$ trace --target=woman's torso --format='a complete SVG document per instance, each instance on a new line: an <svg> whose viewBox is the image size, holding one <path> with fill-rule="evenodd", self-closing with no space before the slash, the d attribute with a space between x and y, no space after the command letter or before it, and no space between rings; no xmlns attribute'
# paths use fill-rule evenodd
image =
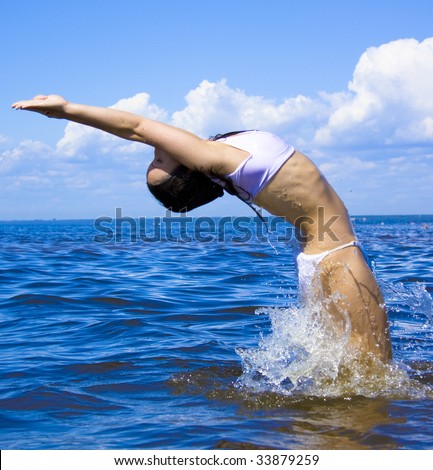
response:
<svg viewBox="0 0 433 470"><path fill-rule="evenodd" d="M295 151L294 147L289 144L285 141L272 133L260 131L242 131L242 132L226 134L221 136L217 136L218 142L242 150L246 153L246 158L242 157L240 162L236 164L233 170L229 173L224 175L224 180L213 178L218 182L224 186L229 181L240 198L249 203L253 202L254 198L268 183Z"/></svg>
<svg viewBox="0 0 433 470"><path fill-rule="evenodd" d="M251 197L251 201L274 215L283 217L289 222L302 231L305 241L305 252L316 252L346 243L356 238L355 237L346 208L337 194L311 160L278 137L270 133L258 131L248 131L219 140L223 144L232 146L248 152L249 156L236 166L235 170L224 177L231 180L241 198L245 199L245 193Z"/></svg>

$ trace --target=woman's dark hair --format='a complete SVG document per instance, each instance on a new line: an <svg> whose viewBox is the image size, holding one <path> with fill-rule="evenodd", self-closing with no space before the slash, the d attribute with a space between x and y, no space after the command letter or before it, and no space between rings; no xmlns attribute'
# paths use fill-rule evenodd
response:
<svg viewBox="0 0 433 470"><path fill-rule="evenodd" d="M154 185L147 184L150 192L164 207L174 212L184 212L189 211L214 200L219 197L223 196L224 191L220 184L214 182L204 173L194 170L189 169L183 165L179 165L173 173L165 180L161 183ZM215 140L245 131L238 131L225 134L218 134L208 140ZM228 183L224 189L228 192L239 197L236 191L232 186L231 182L226 182Z"/></svg>
<svg viewBox="0 0 433 470"><path fill-rule="evenodd" d="M208 203L223 195L225 191L237 197L242 201L246 203L267 226L265 221L260 213L248 200L250 196L245 190L241 196L236 188L235 189L230 179L215 175L217 179L224 183L224 190L219 184L214 182L204 173L194 170L189 169L183 165L179 165L176 169L166 180L156 185L148 185L149 190L156 199L165 207L173 212L186 212ZM248 131L244 131L231 132L210 137L209 140L213 141Z"/></svg>
<svg viewBox="0 0 433 470"><path fill-rule="evenodd" d="M183 165L179 165L173 173L163 182L156 185L147 185L153 196L165 207L173 212L184 212L189 211L214 200L219 197L223 196L224 192L221 186L214 182L203 173L198 171L189 169Z"/></svg>

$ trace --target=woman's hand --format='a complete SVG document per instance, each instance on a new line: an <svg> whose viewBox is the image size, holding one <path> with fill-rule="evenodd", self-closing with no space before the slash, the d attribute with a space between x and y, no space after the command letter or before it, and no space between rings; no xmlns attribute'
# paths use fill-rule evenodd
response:
<svg viewBox="0 0 433 470"><path fill-rule="evenodd" d="M57 118L63 118L64 109L67 104L66 100L60 96L56 95L37 95L31 100L19 101L13 104L12 108L19 110L26 110L40 113L48 117Z"/></svg>

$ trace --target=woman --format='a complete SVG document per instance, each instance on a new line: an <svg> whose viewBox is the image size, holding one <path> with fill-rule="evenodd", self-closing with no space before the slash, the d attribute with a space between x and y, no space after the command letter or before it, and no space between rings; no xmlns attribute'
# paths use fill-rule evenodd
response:
<svg viewBox="0 0 433 470"><path fill-rule="evenodd" d="M283 217L302 233L301 251L297 257L300 287L305 299L320 292L323 303L335 319L335 328L345 330L350 326L350 342L363 353L372 354L385 362L391 360L391 347L386 314L380 289L357 241L345 205L311 160L281 139L270 133L255 131L232 133L206 140L184 130L123 111L71 103L56 95L39 95L32 100L16 102L12 108L38 112L49 117L65 119L100 129L125 139L145 143L155 148L154 158L147 172L148 189L168 208L178 212L192 209L223 195L223 188L247 202L262 207L274 215Z"/></svg>

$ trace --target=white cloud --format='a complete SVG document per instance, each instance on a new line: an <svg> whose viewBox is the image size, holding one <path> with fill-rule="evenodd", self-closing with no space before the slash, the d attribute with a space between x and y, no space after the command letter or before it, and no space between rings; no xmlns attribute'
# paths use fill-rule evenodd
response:
<svg viewBox="0 0 433 470"><path fill-rule="evenodd" d="M352 178L350 177L358 178L360 173L365 171L372 170L376 168L375 162L363 160L359 158L353 157L344 157L337 160L327 162L320 165L320 170L329 177L336 178Z"/></svg>
<svg viewBox="0 0 433 470"><path fill-rule="evenodd" d="M23 141L16 147L11 150L6 150L0 154L0 174L5 174L20 171L28 171L31 166L35 165L39 166L51 156L52 150L49 146L39 141L27 140Z"/></svg>
<svg viewBox="0 0 433 470"><path fill-rule="evenodd" d="M13 179L13 185L18 188L20 188L23 186L27 188L42 188L47 189L50 185L51 187L52 179L39 175L21 175Z"/></svg>
<svg viewBox="0 0 433 470"><path fill-rule="evenodd" d="M7 136L0 134L0 145L4 144L9 142L9 138Z"/></svg>
<svg viewBox="0 0 433 470"><path fill-rule="evenodd" d="M132 97L119 100L118 102L111 106L113 109L117 109L127 111L133 113L142 115L154 120L163 121L165 120L167 115L166 111L154 104L150 104L150 95L146 93L142 92L137 94Z"/></svg>
<svg viewBox="0 0 433 470"><path fill-rule="evenodd" d="M236 129L261 129L277 131L283 129L287 131L290 127L290 133L295 139L300 138L319 121L327 117L326 109L329 105L324 101L319 101L300 95L286 99L281 103L259 96L249 96L243 90L229 88L225 80L214 83L204 80L194 89L189 92L186 97L187 106L182 110L175 112L172 117L172 122L175 126L182 127L205 137L218 132L224 132Z"/></svg>
<svg viewBox="0 0 433 470"><path fill-rule="evenodd" d="M326 124L317 130L315 140L318 145L362 144L391 145L406 143L433 143L433 38L429 38L421 42L411 39L403 39L369 49L362 55L355 69L352 81L348 85L348 91L342 103L333 110Z"/></svg>
<svg viewBox="0 0 433 470"><path fill-rule="evenodd" d="M101 131L76 123L71 122L66 125L63 138L57 143L57 155L70 157L75 156L87 149L102 154L116 153L125 154L132 154L144 151L144 145L132 142L127 144L126 141ZM150 95L146 93L139 93L132 97L123 99L113 105L112 108L127 111L145 116L151 119L162 121L166 120L167 114L162 108L150 103Z"/></svg>

